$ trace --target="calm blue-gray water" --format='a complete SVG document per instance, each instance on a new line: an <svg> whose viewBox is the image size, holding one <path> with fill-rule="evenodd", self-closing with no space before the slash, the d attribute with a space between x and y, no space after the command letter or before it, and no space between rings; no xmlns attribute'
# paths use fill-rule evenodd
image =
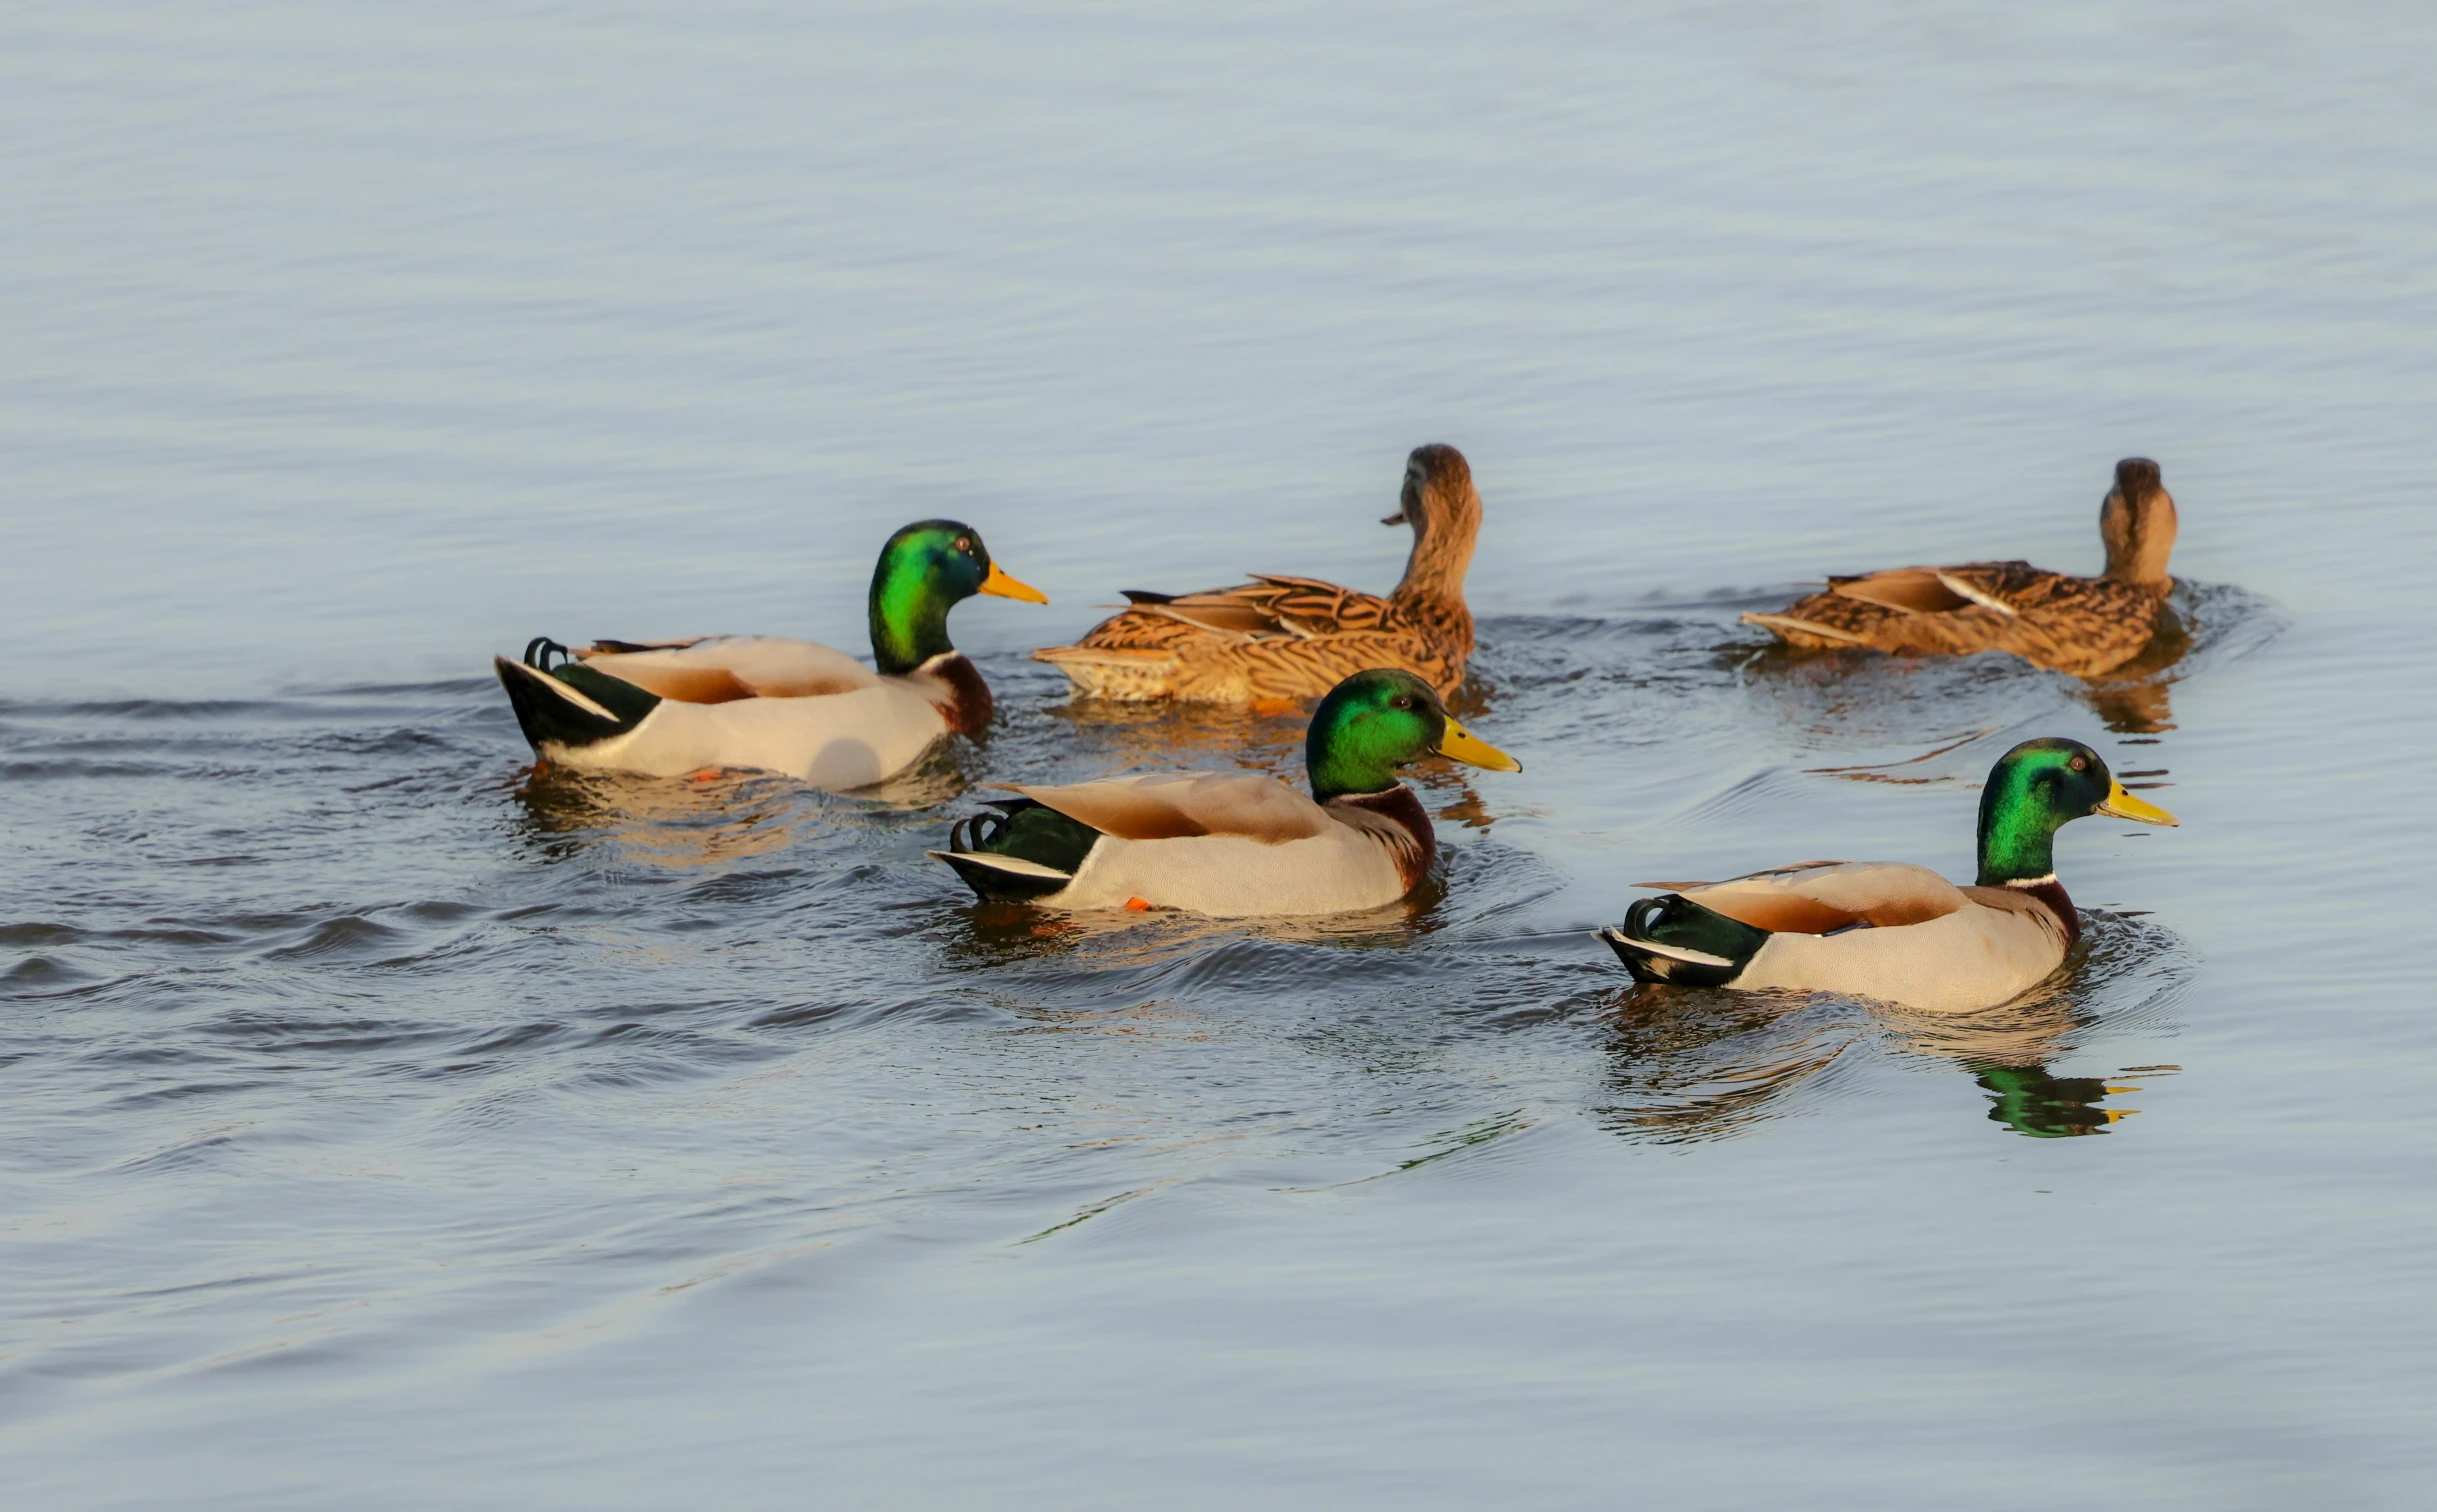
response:
<svg viewBox="0 0 2437 1512"><path fill-rule="evenodd" d="M2392 4L1526 6L479 5L20 6L0 43L0 1486L18 1507L1365 1506L2408 1508L2437 1485L2437 1022L2425 973L2437 551L2437 20ZM1486 499L1470 724L1526 772L1417 771L1448 848L1443 873L1402 908L1299 925L1009 917L924 859L979 782L1296 757L1293 718L1095 714L1024 652L1073 637L1124 587L1192 589L1266 569L1387 587L1407 538L1377 525L1421 441L1462 446ZM536 636L794 633L862 651L862 587L892 526L955 515L1054 605L974 601L952 623L1000 693L1000 726L874 794L824 796L782 781L538 778L487 663ZM2029 733L2089 738L2184 827L2077 824L2059 845L2092 945L2057 984L2004 1011L1941 1022L1846 1000L1634 989L1592 938L1644 881L1834 854L1968 869L1976 784L1997 752ZM1735 619L1835 570L2008 556L2091 572L2110 467L2153 455L2182 507L2180 659L2096 686L2005 662L1784 656Z"/></svg>

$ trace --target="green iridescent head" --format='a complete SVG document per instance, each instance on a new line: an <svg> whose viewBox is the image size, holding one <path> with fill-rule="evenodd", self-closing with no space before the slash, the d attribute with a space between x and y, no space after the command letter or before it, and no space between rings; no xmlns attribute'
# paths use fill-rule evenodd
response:
<svg viewBox="0 0 2437 1512"><path fill-rule="evenodd" d="M1397 786L1397 768L1432 753L1490 770L1521 771L1520 763L1474 736L1448 714L1436 691L1418 677L1402 670L1373 669L1346 678L1325 697L1311 720L1306 739L1307 769L1315 797L1323 803L1336 796L1378 793Z"/></svg>
<svg viewBox="0 0 2437 1512"><path fill-rule="evenodd" d="M2043 737L2018 744L1996 763L1982 791L1978 817L1979 885L1989 886L2053 876L2052 838L2065 823L2095 814L2166 826L2178 823L2172 815L2130 794L2115 780L2100 755L2080 741Z"/></svg>
<svg viewBox="0 0 2437 1512"><path fill-rule="evenodd" d="M999 570L976 532L960 522L931 520L907 525L893 534L881 552L869 592L869 624L876 661L882 674L905 675L933 657L954 650L945 629L948 612L956 604L976 594L989 594L1046 604L1046 596Z"/></svg>

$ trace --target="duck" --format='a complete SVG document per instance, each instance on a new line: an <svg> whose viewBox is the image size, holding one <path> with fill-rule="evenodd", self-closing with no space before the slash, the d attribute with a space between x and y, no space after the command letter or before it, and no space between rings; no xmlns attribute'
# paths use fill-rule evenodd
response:
<svg viewBox="0 0 2437 1512"><path fill-rule="evenodd" d="M1177 909L1214 917L1327 914L1375 908L1400 900L1428 874L1438 852L1431 822L1417 795L1397 778L1398 769L1430 753L1491 771L1520 772L1520 762L1476 737L1450 715L1429 682L1401 668L1376 668L1346 677L1324 696L1307 729L1304 758L1312 796L1265 772L1146 774L1067 785L1000 785L1017 795L951 827L949 849L926 853L953 867L981 900L1065 909Z"/></svg>
<svg viewBox="0 0 2437 1512"><path fill-rule="evenodd" d="M909 768L943 735L984 731L995 707L987 683L946 634L949 610L979 593L1046 605L1047 596L1003 571L970 525L934 518L906 525L890 536L879 555L867 601L875 666L818 643L768 636L711 636L665 641L601 640L575 652L546 636L533 639L519 662L495 656L494 667L537 758L580 769L675 777L709 770L752 769L788 775L822 789L842 791L878 783Z"/></svg>
<svg viewBox="0 0 2437 1512"><path fill-rule="evenodd" d="M1401 668L1426 680L1443 698L1452 697L1464 679L1475 636L1463 589L1481 520L1481 504L1467 460L1454 446L1429 443L1409 454L1399 509L1381 523L1411 526L1415 537L1403 577L1384 599L1308 576L1258 575L1245 584L1181 594L1125 590L1130 608L1101 622L1074 644L1040 649L1034 656L1058 667L1085 698L1138 702L1182 701L1299 707L1325 694L1354 672L1380 666Z"/></svg>
<svg viewBox="0 0 2437 1512"><path fill-rule="evenodd" d="M1744 990L1814 990L1875 999L1931 1012L1968 1012L2005 1003L2036 986L2059 967L2080 937L2079 914L2055 874L2052 850L2058 828L2092 814L2173 827L2176 817L2126 791L2097 752L2074 739L2038 738L2017 744L1997 762L1981 792L1978 815L1979 868L1975 884L1959 888L1933 870L1905 863L1813 860L1795 863L1715 883L1639 883L1668 892L1634 902L1620 925L1598 931L1637 981Z"/></svg>
<svg viewBox="0 0 2437 1512"><path fill-rule="evenodd" d="M1828 587L1774 613L1745 613L1741 620L1765 627L1791 646L1808 649L1862 646L1890 652L1964 655L1991 650L2008 652L2043 668L2083 677L2099 677L2135 659L2158 631L2174 581L2166 570L2178 529L2177 510L2155 461L2137 457L2120 460L2099 517L2106 564L2099 577L2080 577L2013 561L1896 569L1828 580Z"/></svg>

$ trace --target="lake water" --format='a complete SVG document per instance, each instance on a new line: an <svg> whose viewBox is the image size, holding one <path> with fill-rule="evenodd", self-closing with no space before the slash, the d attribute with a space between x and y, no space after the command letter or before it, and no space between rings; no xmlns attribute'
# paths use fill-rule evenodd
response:
<svg viewBox="0 0 2437 1512"><path fill-rule="evenodd" d="M1496 7L479 6L56 6L0 29L0 983L0 1475L21 1507L1035 1505L2413 1508L2437 1480L2430 1255L2437 1250L2437 1043L2418 881L2433 835L2430 418L2437 413L2437 20L2387 5ZM981 781L1295 756L1292 719L1094 716L1023 651L1072 637L1124 586L1184 589L1277 569L1385 588L1408 538L1380 528L1412 445L1464 447L1488 505L1472 592L1484 639L1465 718L1525 773L1418 772L1449 849L1442 877L1397 910L1298 924L1033 919L983 908L923 856ZM870 797L776 782L537 778L486 660L530 638L767 630L863 649L861 590L888 529L936 513L967 519L1052 608L980 600L953 621L1001 696L1000 728ZM1968 867L1977 780L2028 733L2090 738L2185 825L2077 824L2059 847L2093 947L2063 983L2001 1013L1928 1022L1853 1002L1635 990L1586 931L1620 916L1635 883L1836 854ZM2000 555L2094 571L2098 499L2120 455L2156 456L2181 506L2187 655L2158 676L2095 688L2009 663L1785 658L1735 619L1830 571Z"/></svg>

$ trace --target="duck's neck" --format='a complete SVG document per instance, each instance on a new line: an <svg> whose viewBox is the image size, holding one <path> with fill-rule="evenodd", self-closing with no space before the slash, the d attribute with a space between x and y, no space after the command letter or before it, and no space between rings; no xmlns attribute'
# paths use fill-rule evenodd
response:
<svg viewBox="0 0 2437 1512"><path fill-rule="evenodd" d="M1412 845L1391 847L1404 886L1408 890L1417 885L1435 862L1436 848L1434 828L1416 792L1400 782L1383 791L1359 794L1338 794L1325 801L1332 806L1358 808L1389 819L1411 836Z"/></svg>
<svg viewBox="0 0 2437 1512"><path fill-rule="evenodd" d="M946 624L951 603L923 574L906 565L893 564L884 560L873 579L868 604L869 627L877 668L883 675L908 676L932 658L954 652Z"/></svg>
<svg viewBox="0 0 2437 1512"><path fill-rule="evenodd" d="M2159 488L2135 500L2126 500L2121 492L2111 495L2103 508L2101 524L2106 557L2103 577L2138 585L2162 597L2171 591L2173 584L2168 565L2179 527L2172 498Z"/></svg>
<svg viewBox="0 0 2437 1512"><path fill-rule="evenodd" d="M2007 802L2009 794L1993 782L1983 793L1979 831L1978 885L2024 892L2042 901L2058 919L2069 951L2079 937L2077 909L2054 873L2053 843L2057 825L2049 814L2035 805L2020 801Z"/></svg>
<svg viewBox="0 0 2437 1512"><path fill-rule="evenodd" d="M2024 835L1983 836L1977 882L1983 886L2009 886L2053 878L2053 835L2043 832Z"/></svg>
<svg viewBox="0 0 2437 1512"><path fill-rule="evenodd" d="M1476 492L1466 483L1459 498L1449 499L1442 492L1426 499L1412 522L1416 537L1402 578L1390 596L1400 607L1430 606L1451 609L1461 614L1464 608L1464 581L1477 539L1481 506Z"/></svg>
<svg viewBox="0 0 2437 1512"><path fill-rule="evenodd" d="M1979 886L2006 886L2021 882L2053 878L2053 841L2057 825L2037 806L2017 801L1994 781L1983 793L1979 826Z"/></svg>

